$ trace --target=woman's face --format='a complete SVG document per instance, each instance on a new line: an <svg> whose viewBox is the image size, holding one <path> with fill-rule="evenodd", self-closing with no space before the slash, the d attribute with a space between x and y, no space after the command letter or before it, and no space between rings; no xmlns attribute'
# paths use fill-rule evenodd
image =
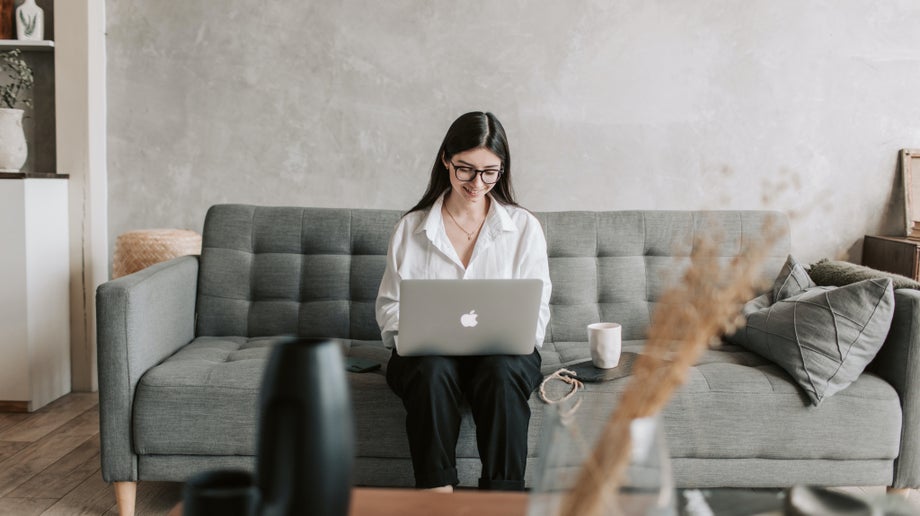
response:
<svg viewBox="0 0 920 516"><path fill-rule="evenodd" d="M462 181L458 178L457 168L463 173L471 170L490 172L494 173L500 170L502 166L502 159L486 148L479 147L455 154L449 160L442 158L451 182L452 192L467 202L479 202L484 201L485 195L496 185L483 182L481 173L475 173L471 181Z"/></svg>

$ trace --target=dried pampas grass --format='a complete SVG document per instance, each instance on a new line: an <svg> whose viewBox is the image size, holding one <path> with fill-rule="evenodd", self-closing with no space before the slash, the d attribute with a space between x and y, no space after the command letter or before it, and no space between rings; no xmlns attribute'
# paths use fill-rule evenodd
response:
<svg viewBox="0 0 920 516"><path fill-rule="evenodd" d="M698 239L694 244L689 266L681 281L664 293L654 314L643 353L637 358L628 384L600 435L593 451L582 466L575 485L562 502L560 514L566 516L593 516L610 507L618 507L616 491L631 457L630 424L632 420L656 415L663 409L675 390L685 382L688 371L712 342L717 341L720 335L733 331L742 324L741 308L762 286L760 271L769 252L782 234L777 224L767 223L764 229L764 238L759 246L734 257L727 266L718 259L718 238Z"/></svg>

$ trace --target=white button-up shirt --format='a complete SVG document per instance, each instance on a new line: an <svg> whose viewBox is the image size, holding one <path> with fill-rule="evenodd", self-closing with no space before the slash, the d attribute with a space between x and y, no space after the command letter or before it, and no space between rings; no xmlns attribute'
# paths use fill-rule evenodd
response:
<svg viewBox="0 0 920 516"><path fill-rule="evenodd" d="M525 209L519 207L503 205L493 198L467 267L463 265L447 235L441 210L444 199L443 194L430 209L413 212L403 217L397 225L390 240L385 271L381 281L376 302L376 317L386 347L391 348L398 343L400 284L401 279L503 279L534 278L543 280L542 298L535 337L535 348L541 348L544 339L546 326L549 320L549 301L551 292L546 243L542 228L535 216Z"/></svg>

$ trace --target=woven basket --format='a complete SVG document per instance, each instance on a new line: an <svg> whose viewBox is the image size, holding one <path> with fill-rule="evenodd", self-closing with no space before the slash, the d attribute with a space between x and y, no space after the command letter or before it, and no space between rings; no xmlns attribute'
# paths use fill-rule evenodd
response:
<svg viewBox="0 0 920 516"><path fill-rule="evenodd" d="M130 274L154 264L185 255L197 255L201 253L202 236L195 231L174 229L149 229L126 232L117 237L114 253L113 264L113 279Z"/></svg>

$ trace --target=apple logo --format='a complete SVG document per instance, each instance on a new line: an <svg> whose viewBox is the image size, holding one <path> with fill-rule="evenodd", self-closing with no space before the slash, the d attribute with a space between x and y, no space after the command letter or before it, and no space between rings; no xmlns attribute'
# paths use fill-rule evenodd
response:
<svg viewBox="0 0 920 516"><path fill-rule="evenodd" d="M479 315L475 313L475 310L472 310L467 314L462 315L460 319L461 325L464 327L474 327L478 325L477 319Z"/></svg>

